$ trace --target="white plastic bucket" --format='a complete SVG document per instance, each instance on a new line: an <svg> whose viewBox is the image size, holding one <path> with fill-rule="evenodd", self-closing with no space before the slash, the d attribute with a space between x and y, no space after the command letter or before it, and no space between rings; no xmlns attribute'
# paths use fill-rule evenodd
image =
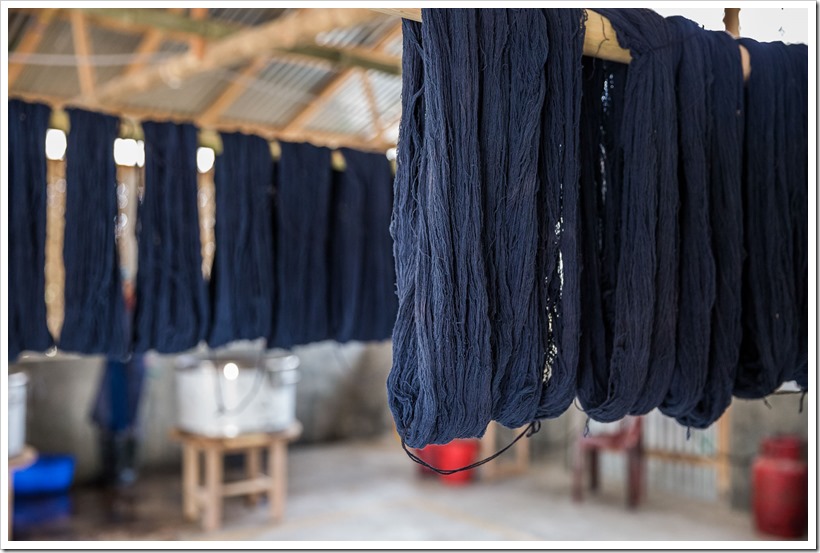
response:
<svg viewBox="0 0 820 553"><path fill-rule="evenodd" d="M8 387L9 391L8 400L8 433L8 453L9 457L14 457L21 454L24 449L26 437L26 410L27 388L28 378L26 374L22 372L9 374L8 379Z"/></svg>
<svg viewBox="0 0 820 553"><path fill-rule="evenodd" d="M177 358L175 375L177 402L177 424L181 430L213 437L231 437L246 433L281 431L292 425L295 419L296 385L299 379L299 360L297 356L286 352L241 352L232 351L224 354L184 355Z"/></svg>

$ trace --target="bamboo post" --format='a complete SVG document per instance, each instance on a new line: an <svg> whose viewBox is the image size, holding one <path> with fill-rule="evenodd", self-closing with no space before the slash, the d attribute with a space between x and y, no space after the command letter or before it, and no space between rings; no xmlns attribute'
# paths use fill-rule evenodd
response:
<svg viewBox="0 0 820 553"><path fill-rule="evenodd" d="M594 10L586 9L587 19L585 25L586 29L583 50L584 55L595 58L622 63L630 63L632 58L630 51L621 47L617 40L617 36L609 20ZM377 11L420 22L422 21L421 8L387 8L381 9L372 8ZM745 47L739 45L743 70L744 79L748 79L751 71L751 66L748 52Z"/></svg>

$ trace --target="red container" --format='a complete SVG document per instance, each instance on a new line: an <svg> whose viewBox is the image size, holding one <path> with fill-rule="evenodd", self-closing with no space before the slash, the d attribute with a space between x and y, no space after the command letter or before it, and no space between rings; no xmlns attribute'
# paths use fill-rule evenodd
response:
<svg viewBox="0 0 820 553"><path fill-rule="evenodd" d="M791 436L782 436L764 440L761 445L761 454L755 461L752 468L753 478L752 500L755 525L759 531L786 538L800 538L806 534L808 519L808 466L802 459L803 443L800 438Z"/></svg>
<svg viewBox="0 0 820 553"><path fill-rule="evenodd" d="M479 441L467 439L456 439L447 444L439 446L436 452L437 462L434 466L440 469L447 470L451 470L472 464L476 461L479 450ZM458 472L450 475L441 475L441 480L448 485L462 485L470 482L474 478L475 469Z"/></svg>
<svg viewBox="0 0 820 553"><path fill-rule="evenodd" d="M415 449L413 450L416 456L430 465L438 468L438 456L437 454L438 450L441 446L433 444L430 444L421 449ZM437 473L421 464L416 465L420 473L424 476L437 476Z"/></svg>

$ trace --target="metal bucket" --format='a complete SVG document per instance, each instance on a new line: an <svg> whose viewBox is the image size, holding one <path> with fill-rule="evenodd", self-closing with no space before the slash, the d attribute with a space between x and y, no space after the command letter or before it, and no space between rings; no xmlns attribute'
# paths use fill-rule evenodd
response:
<svg viewBox="0 0 820 553"><path fill-rule="evenodd" d="M181 430L213 437L232 437L243 433L280 431L289 427L295 420L296 383L299 379L299 360L297 356L283 351L260 352L256 351L238 352L231 351L221 354L215 353L184 355L177 358L175 375L177 402L177 424Z"/></svg>
<svg viewBox="0 0 820 553"><path fill-rule="evenodd" d="M9 374L8 379L8 433L8 453L9 457L14 457L21 454L24 449L26 437L26 405L28 376L23 372Z"/></svg>

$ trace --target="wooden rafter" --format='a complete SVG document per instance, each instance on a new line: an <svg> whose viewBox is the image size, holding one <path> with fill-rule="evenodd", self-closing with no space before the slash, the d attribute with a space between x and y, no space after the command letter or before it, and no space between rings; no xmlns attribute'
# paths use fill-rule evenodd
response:
<svg viewBox="0 0 820 553"><path fill-rule="evenodd" d="M169 78L181 81L205 72L234 65L261 56L269 55L278 49L289 48L313 39L318 34L325 31L361 24L372 20L376 14L372 10L353 8L340 9L328 8L299 12L281 17L269 23L240 32L212 44L201 61L184 53L165 62L144 69L131 75L115 78L99 90L100 98L106 100L119 100L162 84Z"/></svg>
<svg viewBox="0 0 820 553"><path fill-rule="evenodd" d="M190 38L189 46L194 55L199 59L203 58L205 51L206 43L205 38L199 36ZM209 11L208 8L191 8L191 18L195 21L203 21L207 19Z"/></svg>
<svg viewBox="0 0 820 553"><path fill-rule="evenodd" d="M384 133L384 125L378 105L373 86L369 75L363 70L357 70L359 75L362 87L364 91L371 117L371 121L373 126L374 136L380 136L383 131Z"/></svg>
<svg viewBox="0 0 820 553"><path fill-rule="evenodd" d="M144 68L147 64L146 56L156 53L162 44L165 38L164 33L156 29L152 29L146 32L134 53L139 56L138 60L127 66L122 75L132 75Z"/></svg>
<svg viewBox="0 0 820 553"><path fill-rule="evenodd" d="M247 88L247 80L253 78L269 64L267 58L259 57L241 71L236 80L232 81L199 117L199 122L204 125L209 125L215 123L226 109L227 109L236 101Z"/></svg>
<svg viewBox="0 0 820 553"><path fill-rule="evenodd" d="M330 80L311 102L309 103L286 124L283 130L290 131L296 131L303 128L326 104L355 72L355 68L347 68L340 72L337 76ZM381 52L386 45L401 33L401 25L399 24L384 35L371 49L373 52Z"/></svg>
<svg viewBox="0 0 820 553"><path fill-rule="evenodd" d="M30 54L36 52L47 28L57 11L56 9L38 9L32 14L32 18L24 35L14 52L18 54ZM9 62L8 73L8 87L11 88L21 73L25 66L23 62Z"/></svg>
<svg viewBox="0 0 820 553"><path fill-rule="evenodd" d="M89 35L85 16L82 12L76 11L71 11L71 21L73 42L75 53L77 57L77 70L82 96L87 99L92 99L96 96L95 75L94 68L89 59L93 52Z"/></svg>

